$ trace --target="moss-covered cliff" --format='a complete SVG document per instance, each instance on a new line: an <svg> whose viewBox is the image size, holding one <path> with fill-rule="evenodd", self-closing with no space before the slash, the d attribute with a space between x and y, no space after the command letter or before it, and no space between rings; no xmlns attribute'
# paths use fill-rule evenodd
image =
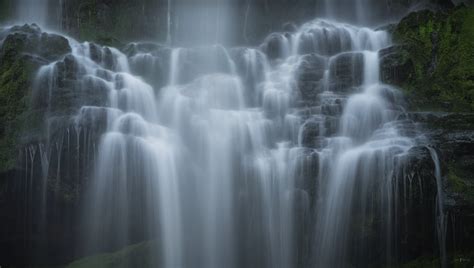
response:
<svg viewBox="0 0 474 268"><path fill-rule="evenodd" d="M465 6L461 6L454 9L442 12L422 11L413 13L406 17L394 28L393 35L394 41L402 46L397 48L396 64L393 60L396 71L390 70L384 74L385 81L394 83L405 89L411 108L416 109L462 111L474 111L474 8L469 8Z"/></svg>
<svg viewBox="0 0 474 268"><path fill-rule="evenodd" d="M18 144L22 135L26 132L26 129L31 130L42 125L42 117L37 118L37 113L29 111L32 82L35 72L41 65L46 63L51 60L55 60L62 55L70 51L68 41L64 38L57 35L52 35L44 33L35 25L29 26L26 25L21 27L16 26L5 31L8 35L1 41L2 45L0 51L0 120L2 123L0 126L0 173L13 169L16 163L18 152Z"/></svg>
<svg viewBox="0 0 474 268"><path fill-rule="evenodd" d="M2 123L0 126L0 173L15 168L16 161L18 137L22 131L23 123L22 116L27 109L29 92L29 78L32 67L28 61L23 58L16 59L9 55L4 55L0 67L0 119ZM4 54L7 49L3 48Z"/></svg>

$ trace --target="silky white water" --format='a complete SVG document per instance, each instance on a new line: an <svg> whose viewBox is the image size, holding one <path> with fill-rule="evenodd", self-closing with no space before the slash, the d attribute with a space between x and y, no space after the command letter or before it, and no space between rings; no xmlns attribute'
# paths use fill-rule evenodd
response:
<svg viewBox="0 0 474 268"><path fill-rule="evenodd" d="M79 136L87 121L104 127L86 186L86 196L81 207L84 220L81 241L86 253L113 251L144 240L155 241L156 267L346 267L353 263L368 265L363 253L378 244L384 251L381 263L391 264L396 257L393 252L397 197L396 173L403 167L399 165L417 143L414 138L404 134L405 122L399 118L404 112L398 90L380 81L379 51L392 44L388 32L321 19L304 24L294 33L273 33L258 47L229 48L207 44L201 47L157 47L156 51L142 48L137 43L125 54L116 49L68 40L74 50L63 59L41 68L36 79L49 85L38 89L34 99L50 99L58 89L57 80L64 65L68 65L77 81L76 90L93 91L103 97L104 102L84 104L72 121ZM205 39L211 43L224 38L220 27L204 19ZM304 68L310 64L311 86L310 99L302 88ZM173 6L168 1L168 44L172 43L171 29L183 27L172 23ZM445 228L441 194L439 196L439 228ZM226 9L213 10L211 19L220 21ZM44 165L49 167L48 154L31 150L30 154L44 154ZM370 228L380 234L369 239L364 232ZM436 178L441 192L440 171L437 165ZM150 78L159 75L159 83ZM443 236L438 243L446 243Z"/></svg>
<svg viewBox="0 0 474 268"><path fill-rule="evenodd" d="M18 4L14 5L17 9L17 15L16 17L18 21L25 23L36 23L40 25L46 25L48 20L48 0L18 0Z"/></svg>
<svg viewBox="0 0 474 268"><path fill-rule="evenodd" d="M205 49L199 53L220 53L224 60L206 58L205 65L211 72L204 72L184 81L187 58L197 49L176 48L170 51L168 84L156 92L141 79L120 71L128 71L126 62L119 65L109 84L109 127L100 144L95 180L92 187L90 212L94 213L89 228L94 243L110 243L123 246L130 242L136 219L131 217L138 205L149 235L157 236L161 246L162 263L166 267L184 267L196 263L204 267L239 266L239 261L258 263L270 267L292 267L296 264L298 247L294 221L301 221L295 213L295 205L306 215L310 213L308 191L297 185L298 176L309 176L299 170L306 158L317 154L324 174L308 179L320 181L321 202L318 208L321 220L317 222L315 256L321 265L342 265L338 261L347 244L344 240L351 217L348 203L352 202L350 191L356 181L355 174L360 168L366 177L366 186L362 191L373 191L368 187L372 181L390 179L381 175L394 169L390 162L397 155L405 153L413 144L410 139L398 135L395 127L391 126L397 112L390 109L380 92L384 89L378 79L378 50L389 44L387 33L324 21L314 21L302 26L300 31L290 36L277 35L281 49L279 59L271 62L259 49L245 48L240 51L245 71L241 73L236 72L236 64L224 48L217 46ZM363 84L354 86L362 91L348 98L335 136L321 137L327 140L327 145L308 153L299 142L299 128L305 121L298 106L297 71L301 63L300 48L308 44L308 40L318 40L317 44L306 49L326 55L328 76L332 78L331 62L340 55L351 53L362 53L363 65ZM322 121L327 120L323 114L316 114ZM342 40L339 46L335 46L334 40ZM101 66L91 66L92 73ZM255 256L251 256L253 250L261 251ZM380 167L379 159L388 162ZM325 158L333 159L327 164ZM327 77L325 83L332 83ZM316 165L313 159L309 165Z"/></svg>

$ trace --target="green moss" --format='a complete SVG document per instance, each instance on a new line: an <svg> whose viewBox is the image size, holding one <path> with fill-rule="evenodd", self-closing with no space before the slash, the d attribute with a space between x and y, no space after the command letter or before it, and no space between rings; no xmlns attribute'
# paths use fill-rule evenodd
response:
<svg viewBox="0 0 474 268"><path fill-rule="evenodd" d="M460 7L445 13L435 13L428 11L424 11L413 13L401 21L394 31L393 35L396 42L405 44L415 69L413 76L401 85L407 92L411 103L413 107L429 107L437 110L474 111L474 8Z"/></svg>
<svg viewBox="0 0 474 268"><path fill-rule="evenodd" d="M474 252L470 253L458 253L450 256L448 260L449 264L449 267L457 268L461 268L472 267L474 264ZM435 257L421 257L419 258L399 266L399 268L436 268L440 267L440 261L438 257L434 258Z"/></svg>
<svg viewBox="0 0 474 268"><path fill-rule="evenodd" d="M474 172L468 168L465 168L458 163L454 162L450 163L448 171L448 185L453 192L461 196L464 201L474 204L474 182L473 180Z"/></svg>
<svg viewBox="0 0 474 268"><path fill-rule="evenodd" d="M30 110L31 96L31 82L34 74L44 62L30 54L35 54L43 59L50 60L56 60L71 50L68 41L63 37L51 34L41 34L37 28L25 25L26 26L17 27L6 37L0 49L0 118L1 122L0 127L0 172L4 172L14 168L17 160L18 150L20 139L24 134L30 135L39 134L44 126L43 111Z"/></svg>
<svg viewBox="0 0 474 268"><path fill-rule="evenodd" d="M130 22L130 14L131 10L127 9L127 2L120 1L116 3L108 10L112 13L105 20L101 20L101 16L98 14L100 9L99 6L100 2L96 0L86 0L81 2L77 15L80 19L80 23L78 26L78 38L81 40L85 40L94 42L98 44L120 48L124 46L124 43L119 40L126 39L130 34L134 32L134 24Z"/></svg>
<svg viewBox="0 0 474 268"><path fill-rule="evenodd" d="M11 15L14 14L13 10L14 8L11 2L11 1L4 0L0 0L0 22L4 22L9 20L10 18L11 20Z"/></svg>
<svg viewBox="0 0 474 268"><path fill-rule="evenodd" d="M8 60L4 61L0 70L0 119L2 123L0 133L0 173L14 168L16 162L17 148L18 141L24 125L24 114L27 109L29 101L28 93L30 87L29 82L33 67L25 59L21 59L12 62L9 64Z"/></svg>
<svg viewBox="0 0 474 268"><path fill-rule="evenodd" d="M156 256L158 251L156 242L149 241L129 246L117 252L106 254L102 254L89 257L76 261L68 265L66 268L105 268L138 267L145 268L150 267L156 267L157 262L157 258Z"/></svg>

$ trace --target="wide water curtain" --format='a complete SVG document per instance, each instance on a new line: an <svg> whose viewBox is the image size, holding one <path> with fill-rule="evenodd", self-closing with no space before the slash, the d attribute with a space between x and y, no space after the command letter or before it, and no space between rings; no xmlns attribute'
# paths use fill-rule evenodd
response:
<svg viewBox="0 0 474 268"><path fill-rule="evenodd" d="M48 17L48 0L18 0L18 4L16 5L17 9L17 18L22 22L35 23L46 26Z"/></svg>
<svg viewBox="0 0 474 268"><path fill-rule="evenodd" d="M375 216L377 210L388 211L380 231L387 234L382 241L390 241L390 213L393 203L391 173L396 169L395 158L400 157L414 144L411 139L398 134L396 117L401 112L395 90L379 81L378 50L391 44L387 33L323 20L317 20L305 24L293 34L271 34L260 48L227 49L217 45L195 48L174 48L167 51L169 57L167 81L158 91L128 72L129 68L141 68L160 58L138 48L131 58L131 66L125 62L116 70L109 70L108 78L97 78L108 87L108 129L101 142L96 173L89 200L91 205L86 211L93 214L88 230L94 245L103 244L103 248L120 248L140 237L155 237L159 244L159 262L168 267L195 265L211 267L254 265L269 267L293 267L304 261L299 255L307 249L315 263L324 266L344 266L350 257L349 253L355 219L352 215L357 214L364 220ZM320 75L316 79L315 95L304 99L297 86L304 66L317 65L311 69ZM305 126L315 124L317 141L304 140ZM360 247L373 246L375 241L361 241ZM96 76L101 67L93 66L90 75ZM377 199L378 208L373 207L372 199ZM311 223L305 231L299 228ZM117 54L114 62L124 57ZM301 101L309 102L302 106Z"/></svg>
<svg viewBox="0 0 474 268"><path fill-rule="evenodd" d="M35 109L44 105L47 137L38 148L31 146L26 150L26 170L33 168L35 156L40 158L42 174L41 189L42 224L47 226L47 188L54 182L58 189L66 172L62 169L85 170L69 176L81 184L75 194L81 221L77 239L78 256L85 256L125 249L125 255L131 246L145 241L149 247L138 255L151 267L203 267L210 268L255 267L282 268L305 267L362 267L391 265L398 262L403 242L399 235L406 224L399 222L399 214L407 210L407 188L416 182L406 175L412 149L425 141L407 116L399 89L381 82L380 52L393 44L390 35L386 30L366 26L379 22L378 14L371 16L370 0L315 0L315 14L322 15L305 23L268 34L259 44L234 47L241 35L236 30L242 5L236 0L160 0L166 10L164 42L133 42L120 49L64 38L71 49L64 55L40 68L35 78L32 104ZM437 233L441 258L445 259L446 217L443 211L442 181L439 160L435 150L430 147L431 158L435 164ZM47 24L48 10L46 0L20 0L19 19ZM63 157L65 153L76 156L71 161ZM273 1L262 1L265 8ZM55 182L47 181L55 173Z"/></svg>
<svg viewBox="0 0 474 268"><path fill-rule="evenodd" d="M238 0L200 0L196 1L184 0L172 0L168 2L168 18L169 40L175 43L184 44L188 46L193 46L215 44L228 44L235 41L236 36L235 32L237 28L236 27L240 20L237 16L238 8Z"/></svg>

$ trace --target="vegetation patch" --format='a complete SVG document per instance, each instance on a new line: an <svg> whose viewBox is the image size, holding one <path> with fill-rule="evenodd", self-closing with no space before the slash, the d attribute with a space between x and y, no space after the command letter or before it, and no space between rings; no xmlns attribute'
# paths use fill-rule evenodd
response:
<svg viewBox="0 0 474 268"><path fill-rule="evenodd" d="M2 62L0 69L0 119L2 123L0 126L0 173L14 168L17 160L17 145L24 126L25 113L28 108L30 87L30 78L33 67L24 58L10 63Z"/></svg>
<svg viewBox="0 0 474 268"><path fill-rule="evenodd" d="M149 241L129 246L117 252L97 255L84 258L70 264L65 268L114 268L137 267L147 268L148 267L156 267L157 261L157 243L153 241Z"/></svg>
<svg viewBox="0 0 474 268"><path fill-rule="evenodd" d="M399 86L406 90L412 108L438 110L463 111L474 111L474 8L462 6L442 13L435 13L431 11L421 11L413 13L406 17L394 28L393 35L395 42L402 44L413 66L413 72L406 80L401 82Z"/></svg>

